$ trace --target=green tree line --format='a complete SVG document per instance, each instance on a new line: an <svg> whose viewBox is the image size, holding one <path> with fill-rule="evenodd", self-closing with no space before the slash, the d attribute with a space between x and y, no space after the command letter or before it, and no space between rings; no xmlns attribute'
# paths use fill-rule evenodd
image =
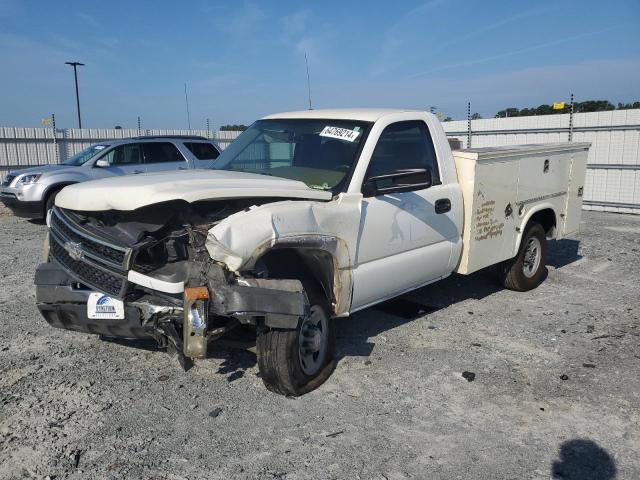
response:
<svg viewBox="0 0 640 480"><path fill-rule="evenodd" d="M243 131L247 129L248 128L246 125L242 124L227 124L229 125L224 125L220 127L220 131Z"/></svg>
<svg viewBox="0 0 640 480"><path fill-rule="evenodd" d="M571 104L566 102L563 109L553 109L553 105L545 104L535 107L526 108L520 109L513 107L506 108L496 113L495 117L499 118L523 116L546 115L568 113L571 111ZM577 102L574 103L574 113L594 112L615 110L636 109L640 108L640 102L626 103L618 103L617 106L606 100L587 100L589 101Z"/></svg>

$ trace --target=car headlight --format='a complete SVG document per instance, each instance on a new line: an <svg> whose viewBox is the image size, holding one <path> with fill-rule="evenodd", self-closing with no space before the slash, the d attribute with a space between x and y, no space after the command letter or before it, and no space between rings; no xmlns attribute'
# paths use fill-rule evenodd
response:
<svg viewBox="0 0 640 480"><path fill-rule="evenodd" d="M16 186L32 184L36 183L41 176L43 174L39 173L34 173L36 174L27 174L20 176L16 182Z"/></svg>

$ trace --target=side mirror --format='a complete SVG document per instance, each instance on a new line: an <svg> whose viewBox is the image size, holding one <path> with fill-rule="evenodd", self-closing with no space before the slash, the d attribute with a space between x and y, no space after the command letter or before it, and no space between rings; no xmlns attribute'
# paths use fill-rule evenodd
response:
<svg viewBox="0 0 640 480"><path fill-rule="evenodd" d="M382 175L371 177L364 182L362 192L365 197L369 197L379 195L404 192L429 188L432 186L432 174L430 169L406 169Z"/></svg>
<svg viewBox="0 0 640 480"><path fill-rule="evenodd" d="M108 161L103 159L98 159L100 160L97 160L94 166L100 168L107 168L111 166L111 165Z"/></svg>

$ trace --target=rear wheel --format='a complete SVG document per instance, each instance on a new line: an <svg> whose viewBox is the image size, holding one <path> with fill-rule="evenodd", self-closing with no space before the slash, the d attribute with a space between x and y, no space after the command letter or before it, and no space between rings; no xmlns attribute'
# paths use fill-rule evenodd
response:
<svg viewBox="0 0 640 480"><path fill-rule="evenodd" d="M499 266L499 276L501 282L506 288L517 291L527 291L535 288L540 285L547 275L546 265L547 247L546 234L542 226L536 223L532 223L526 229L522 239L518 255L512 259L504 262Z"/></svg>
<svg viewBox="0 0 640 480"><path fill-rule="evenodd" d="M299 396L320 386L331 374L335 365L334 358L335 336L333 322L323 295L306 291L311 305L308 314L299 320L297 328L289 330L264 328L258 332L257 345L258 364L263 382L268 389L276 393L288 396Z"/></svg>

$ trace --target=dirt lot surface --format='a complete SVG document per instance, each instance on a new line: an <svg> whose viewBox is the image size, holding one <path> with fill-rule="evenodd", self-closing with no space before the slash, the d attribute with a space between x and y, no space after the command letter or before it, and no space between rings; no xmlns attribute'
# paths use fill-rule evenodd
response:
<svg viewBox="0 0 640 480"><path fill-rule="evenodd" d="M640 217L586 212L578 241L568 240L552 244L548 279L536 292L517 293L497 288L489 271L464 278L456 276L378 308L369 309L339 323L338 366L326 385L302 398L289 399L269 393L262 385L252 353L218 348L210 357L185 374L174 358L147 345L106 342L96 337L50 328L39 315L34 301L33 272L39 260L45 227L6 215L0 216L0 479L28 478L207 479L259 478L264 479L636 479L640 478Z"/></svg>

